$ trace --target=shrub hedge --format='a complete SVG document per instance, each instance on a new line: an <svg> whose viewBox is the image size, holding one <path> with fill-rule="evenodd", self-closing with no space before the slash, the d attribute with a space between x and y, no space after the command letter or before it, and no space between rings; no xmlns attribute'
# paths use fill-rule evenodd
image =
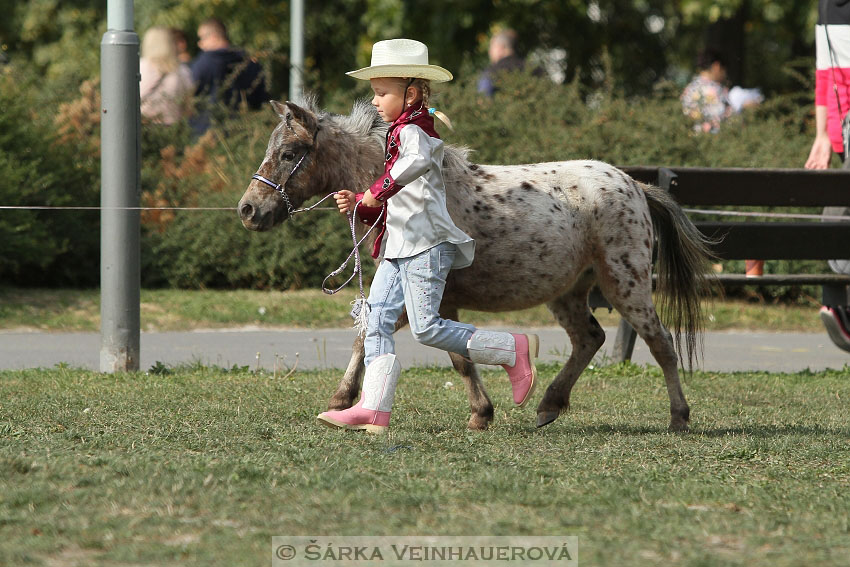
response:
<svg viewBox="0 0 850 567"><path fill-rule="evenodd" d="M472 82L442 86L433 103L451 117L456 130L440 129L447 142L472 148L474 162L510 164L592 158L617 164L761 167L801 167L808 152L813 134L810 92L776 98L729 120L716 135L695 135L675 95L662 86L654 97L630 99L609 91L585 93L576 84L558 85L529 76L517 75L504 81L492 99L478 95ZM143 216L143 286L231 288L285 288L314 287L349 254L350 242L345 219L332 211L304 214L265 235L244 230L234 208L263 155L269 135L278 119L270 109L225 118L200 139L192 140L185 125L169 128L143 126L142 205L234 207L233 211L146 212ZM96 163L98 104L80 104L96 95L90 88L66 109L62 121L77 124L58 144L47 127L31 128L32 122L14 89L1 91L0 174L10 181L0 188L4 203L88 203L97 201ZM1 277L18 285L30 281L44 285L97 284L97 215L69 216L67 222L55 213L27 212L9 222L7 213L0 217ZM768 262L767 272L826 271L824 262ZM334 96L335 112L347 112L344 93ZM800 297L801 290L773 290L773 296ZM739 271L743 267L731 261L726 269ZM350 99L364 93L359 84ZM80 219L92 230L79 231Z"/></svg>
<svg viewBox="0 0 850 567"><path fill-rule="evenodd" d="M63 140L50 122L43 119L44 114L52 114L56 109L32 107L26 94L32 86L0 71L0 206L97 206L99 202L99 181L96 155L82 149L76 140ZM99 214L95 211L40 210L0 209L0 282L17 285L44 286L94 286L99 282Z"/></svg>

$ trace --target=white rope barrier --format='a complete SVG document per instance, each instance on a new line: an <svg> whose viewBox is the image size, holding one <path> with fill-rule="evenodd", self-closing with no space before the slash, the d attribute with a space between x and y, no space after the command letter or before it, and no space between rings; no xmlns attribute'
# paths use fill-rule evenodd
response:
<svg viewBox="0 0 850 567"><path fill-rule="evenodd" d="M695 214L704 214L720 216L754 217L769 218L798 219L807 219L823 221L823 220L850 221L850 216L823 215L817 214L793 213L747 212L749 211L728 211L708 209L698 209L682 208L684 212Z"/></svg>
<svg viewBox="0 0 850 567"><path fill-rule="evenodd" d="M845 222L850 221L850 216L843 216L797 213L779 213L744 211L734 211L710 209L700 209L682 208L685 213L724 216L793 219L841 221ZM236 211L236 207L109 207L87 206L0 206L0 210L127 210L150 211ZM294 212L300 212L308 210L319 210L336 211L336 207L309 207Z"/></svg>
<svg viewBox="0 0 850 567"><path fill-rule="evenodd" d="M227 211L236 212L236 207L135 207L108 207L86 206L0 206L0 210L127 210L150 211ZM337 209L333 207L326 207L312 208L308 210L331 210L336 211Z"/></svg>

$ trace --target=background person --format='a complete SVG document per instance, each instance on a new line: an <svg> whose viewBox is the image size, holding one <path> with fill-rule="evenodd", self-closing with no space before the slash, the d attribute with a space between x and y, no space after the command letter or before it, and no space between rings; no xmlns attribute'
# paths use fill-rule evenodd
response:
<svg viewBox="0 0 850 567"><path fill-rule="evenodd" d="M140 69L140 95L142 116L154 123L168 125L176 123L189 112L194 86L189 69L178 62L177 49L170 31L163 27L151 27L145 34L141 46Z"/></svg>
<svg viewBox="0 0 850 567"><path fill-rule="evenodd" d="M845 169L850 168L847 152L849 141L844 137L850 135L850 126L845 124L850 118L848 111L850 107L850 0L820 0L818 7L818 22L816 26L815 116L816 124L816 134L808 157L805 163L806 169L828 169L833 151L837 154ZM844 350L850 351L850 314L846 307L823 306L820 311L820 317L834 343ZM850 274L850 259L833 259L828 261L829 266L835 273ZM850 212L849 207L825 207L823 213L829 216L847 216Z"/></svg>
<svg viewBox="0 0 850 567"><path fill-rule="evenodd" d="M499 74L511 72L523 71L525 67L525 60L517 54L516 49L518 34L512 29L503 29L492 36L489 43L488 54L490 64L480 75L477 86L478 92L491 97L498 89L497 83Z"/></svg>
<svg viewBox="0 0 850 567"><path fill-rule="evenodd" d="M811 169L828 169L832 151L844 162L848 156L844 155L844 143L841 124L850 109L850 0L820 0L818 21L816 28L815 116L816 120L816 135L804 167Z"/></svg>
<svg viewBox="0 0 850 567"><path fill-rule="evenodd" d="M250 108L256 110L271 98L267 91L264 71L259 63L249 58L244 51L231 45L225 25L217 18L209 18L201 23L198 29L198 44L201 52L191 65L191 71L197 86L196 94L204 98L201 110L192 125L196 134L201 134L210 127L210 108L219 103L232 110L236 110L244 102Z"/></svg>
<svg viewBox="0 0 850 567"><path fill-rule="evenodd" d="M213 102L220 102L234 109L244 100L250 108L257 109L270 98L267 92L262 67L256 62L247 57L244 51L231 45L226 28L219 19L210 18L201 23L198 29L198 44L201 52L191 65L192 74L197 85L197 94L208 96Z"/></svg>
<svg viewBox="0 0 850 567"><path fill-rule="evenodd" d="M733 109L728 96L729 91L724 84L727 76L727 68L723 56L716 50L708 48L700 52L697 58L698 73L685 88L680 97L684 113L694 121L694 128L695 132L715 133L719 131L720 123L732 115Z"/></svg>
<svg viewBox="0 0 850 567"><path fill-rule="evenodd" d="M192 60L192 57L188 50L188 39L184 31L178 28L170 28L177 50L177 57L180 62L188 67Z"/></svg>
<svg viewBox="0 0 850 567"><path fill-rule="evenodd" d="M730 91L725 85L727 74L727 66L725 60L718 50L707 48L700 52L697 58L698 73L683 91L680 98L684 113L694 121L694 131L698 133L719 133L720 124L742 108L761 102L761 93L755 89L743 89L736 87L736 106L730 99ZM750 277L763 276L764 260L745 260L745 276Z"/></svg>

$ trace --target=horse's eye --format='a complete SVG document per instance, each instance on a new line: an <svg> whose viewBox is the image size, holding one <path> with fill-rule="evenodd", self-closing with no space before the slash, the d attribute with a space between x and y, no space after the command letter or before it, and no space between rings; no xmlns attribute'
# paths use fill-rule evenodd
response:
<svg viewBox="0 0 850 567"><path fill-rule="evenodd" d="M291 161L293 160L295 155L294 152L288 151L287 151L282 154L282 157L284 160Z"/></svg>

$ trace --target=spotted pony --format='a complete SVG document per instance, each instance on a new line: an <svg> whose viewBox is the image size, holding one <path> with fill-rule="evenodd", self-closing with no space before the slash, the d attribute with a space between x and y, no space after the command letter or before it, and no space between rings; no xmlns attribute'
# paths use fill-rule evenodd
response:
<svg viewBox="0 0 850 567"><path fill-rule="evenodd" d="M663 371L670 403L671 430L687 430L690 412L679 381L679 353L692 365L698 353L702 318L699 298L705 286L710 258L708 243L666 191L638 182L613 166L598 161L584 160L509 166L471 164L467 150L447 144L443 167L448 209L456 225L477 241L473 265L449 273L440 311L442 317L457 320L459 308L493 312L523 309L545 303L568 334L572 347L569 359L548 387L537 408L537 427L550 423L569 407L571 389L603 343L606 336L588 306L588 293L595 284L618 312L634 327ZM344 188L361 191L382 173L386 127L370 104L358 101L348 116L319 111L313 104L271 103L281 120L272 133L257 175L273 183L252 179L237 207L245 228L264 232L283 222L306 200ZM473 363L450 352L453 367L464 377L471 411L468 428L485 429L493 419L494 409ZM355 339L351 361L327 408L344 409L353 405L360 388L364 358L362 338ZM675 339L660 320L653 302L653 246L657 247L657 286L661 299L660 307L675 334ZM407 324L403 317L396 329Z"/></svg>

